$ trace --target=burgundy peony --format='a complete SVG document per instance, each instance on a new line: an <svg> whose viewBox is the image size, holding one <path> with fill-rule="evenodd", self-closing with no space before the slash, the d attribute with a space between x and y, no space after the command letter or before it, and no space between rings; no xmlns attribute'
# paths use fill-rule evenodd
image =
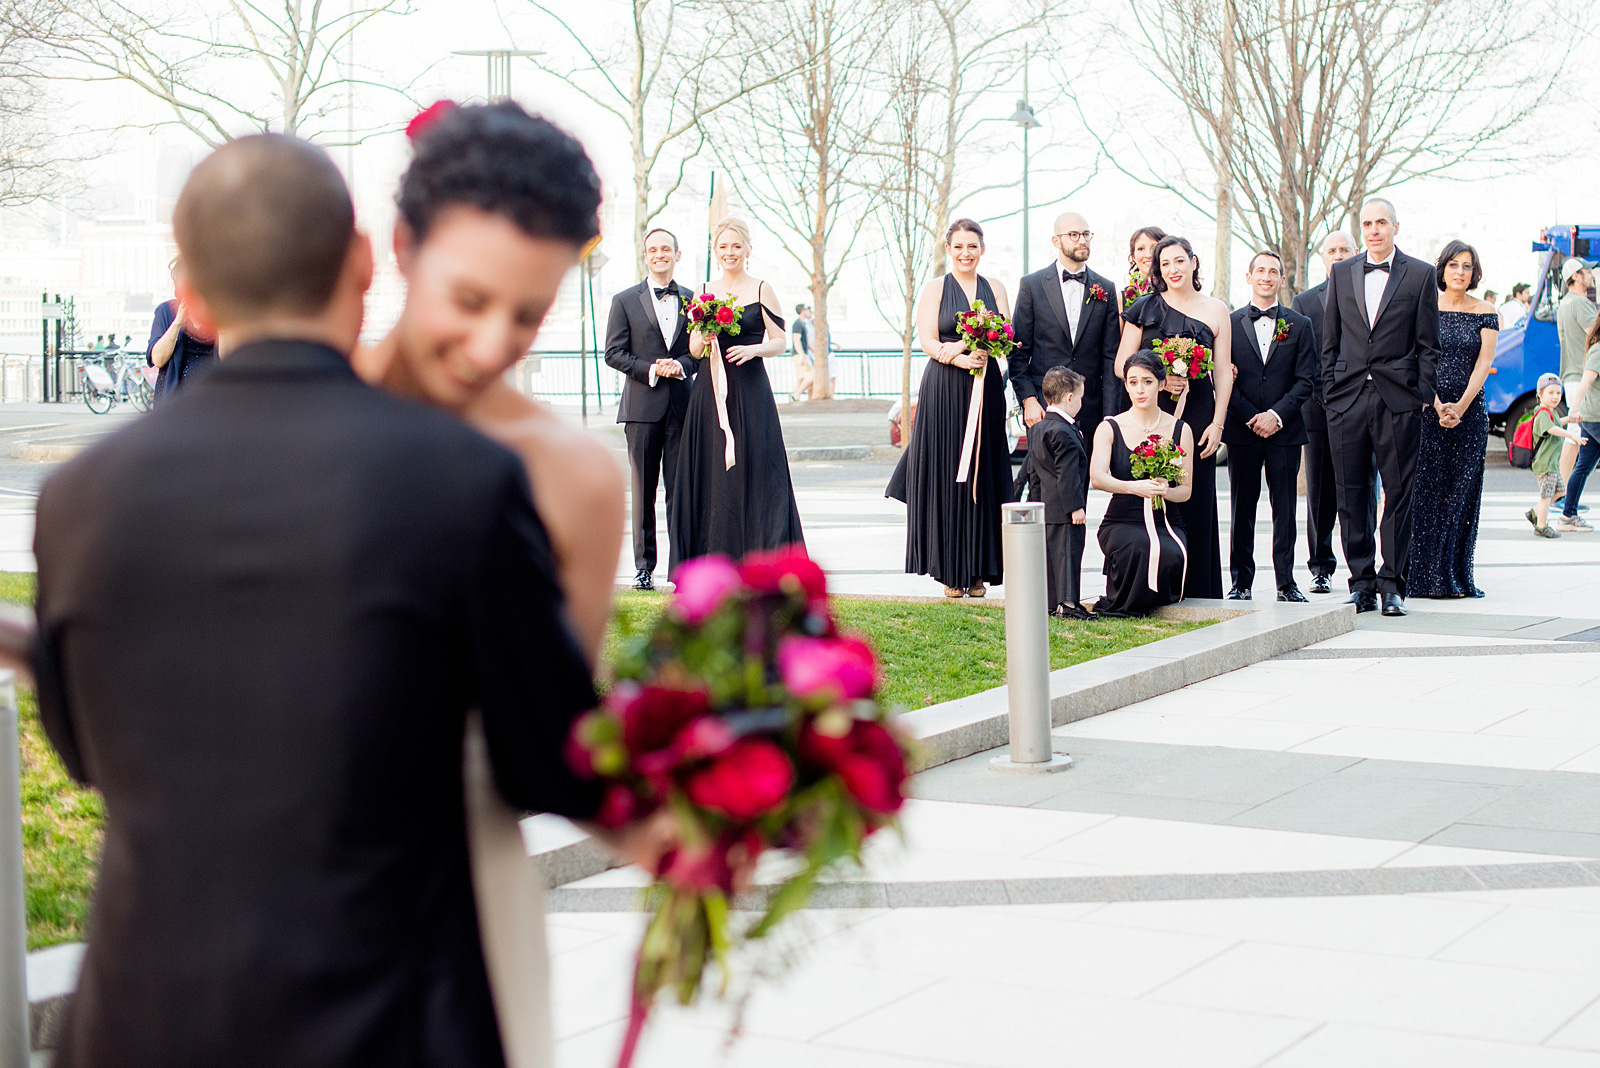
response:
<svg viewBox="0 0 1600 1068"><path fill-rule="evenodd" d="M716 314L716 318L719 323L725 325L731 324L735 318L735 314L732 308L728 306L724 306L717 309Z"/></svg>
<svg viewBox="0 0 1600 1068"><path fill-rule="evenodd" d="M673 576L674 594L670 609L675 618L691 625L700 624L742 587L740 568L728 557L721 554L709 554L683 562Z"/></svg>
<svg viewBox="0 0 1600 1068"><path fill-rule="evenodd" d="M740 573L745 584L760 593L803 593L808 604L817 604L825 601L827 596L826 577L820 566L809 557L803 546L796 544L776 550L748 554L740 566Z"/></svg>
<svg viewBox="0 0 1600 1068"><path fill-rule="evenodd" d="M743 852L743 862L753 864L763 850L762 838L753 830L737 831L729 830L716 841L695 847L685 846L670 853L663 858L660 875L666 882L679 887L702 890L719 890L726 894L733 891L734 860L731 854L736 850Z"/></svg>
<svg viewBox="0 0 1600 1068"><path fill-rule="evenodd" d="M737 742L725 753L703 769L692 774L685 783L686 793L695 804L740 819L752 819L775 808L786 799L795 779L794 769L784 752L773 742L758 738L747 738Z"/></svg>
<svg viewBox="0 0 1600 1068"><path fill-rule="evenodd" d="M877 685L877 667L872 647L861 638L847 635L834 638L787 636L780 642L777 653L778 666L785 685L796 696L830 695L835 701L870 697Z"/></svg>
<svg viewBox="0 0 1600 1068"><path fill-rule="evenodd" d="M691 320L698 323L704 320L705 316L705 311L699 304L694 304L689 307L688 316Z"/></svg>
<svg viewBox="0 0 1600 1068"><path fill-rule="evenodd" d="M633 789L620 783L608 783L603 795L601 805L594 818L594 822L601 827L615 829L636 821L649 814L645 804Z"/></svg>
<svg viewBox="0 0 1600 1068"><path fill-rule="evenodd" d="M710 711L709 695L703 689L693 688L682 689L655 684L644 686L628 680L617 684L606 698L607 707L622 721L622 740L629 754L636 758L671 746L682 727Z"/></svg>
<svg viewBox="0 0 1600 1068"><path fill-rule="evenodd" d="M822 769L838 775L853 798L863 807L873 812L888 814L898 811L904 802L904 785L907 775L903 751L892 733L876 720L852 720L848 731L840 738L818 729L816 719L807 724L800 737L799 748L804 758Z"/></svg>

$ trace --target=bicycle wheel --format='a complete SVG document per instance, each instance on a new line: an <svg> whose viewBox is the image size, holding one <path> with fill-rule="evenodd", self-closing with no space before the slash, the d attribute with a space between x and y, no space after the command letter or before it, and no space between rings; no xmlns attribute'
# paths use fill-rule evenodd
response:
<svg viewBox="0 0 1600 1068"><path fill-rule="evenodd" d="M86 382L84 388L84 397L87 407L96 414L105 414L109 412L115 402L115 395L109 392L100 390Z"/></svg>
<svg viewBox="0 0 1600 1068"><path fill-rule="evenodd" d="M154 390L150 383L141 375L131 382L128 388L129 399L136 409L142 412L150 410L153 404Z"/></svg>

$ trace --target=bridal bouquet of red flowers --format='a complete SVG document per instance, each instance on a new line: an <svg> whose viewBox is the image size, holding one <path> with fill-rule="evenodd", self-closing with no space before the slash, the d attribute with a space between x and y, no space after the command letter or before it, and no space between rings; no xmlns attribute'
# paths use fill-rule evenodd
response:
<svg viewBox="0 0 1600 1068"><path fill-rule="evenodd" d="M1007 357L1016 347L1014 328L1007 318L997 311L988 309L982 300L976 300L968 311L958 313L956 317L957 332L970 350L987 352L989 356ZM983 375L985 369L981 366L971 372L975 376Z"/></svg>
<svg viewBox="0 0 1600 1068"><path fill-rule="evenodd" d="M1170 485L1178 485L1182 480L1184 450L1176 441L1152 434L1132 450L1130 461L1132 473L1135 478L1159 478L1167 480ZM1164 508L1164 500L1160 495L1152 498L1152 509L1159 510Z"/></svg>
<svg viewBox="0 0 1600 1068"><path fill-rule="evenodd" d="M1210 348L1191 338L1181 336L1165 339L1158 339L1152 342L1150 347L1161 359L1168 375L1193 380L1206 378L1214 368L1213 352ZM1171 392L1175 400L1181 393Z"/></svg>
<svg viewBox="0 0 1600 1068"><path fill-rule="evenodd" d="M696 296L683 298L688 329L708 341L721 334L735 335L739 332L744 307L731 298L719 298L707 291Z"/></svg>
<svg viewBox="0 0 1600 1068"><path fill-rule="evenodd" d="M674 595L656 627L623 651L616 663L616 683L601 707L575 722L567 756L578 772L607 782L598 823L616 827L666 808L676 816L682 845L664 859L644 898L650 918L638 952L628 1027L618 1065L629 1065L655 997L666 987L685 1005L699 996L708 965L715 964L727 991L730 952L741 942L760 939L807 901L821 874L846 863L860 864L865 839L896 822L908 776L909 744L876 699L879 667L867 641L839 631L830 612L823 570L800 547L749 555L740 565L720 554L692 559L677 569ZM789 850L797 863L794 871L766 896L760 914L738 923L731 912L734 870L770 849Z"/></svg>

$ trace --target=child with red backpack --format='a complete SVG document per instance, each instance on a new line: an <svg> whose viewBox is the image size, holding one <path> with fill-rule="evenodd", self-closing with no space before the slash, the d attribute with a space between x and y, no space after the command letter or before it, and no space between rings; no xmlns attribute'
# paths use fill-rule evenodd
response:
<svg viewBox="0 0 1600 1068"><path fill-rule="evenodd" d="M1555 415L1555 409L1562 399L1562 384L1558 375L1546 372L1537 381L1538 404L1529 423L1517 427L1512 448L1514 453L1522 446L1531 445L1533 452L1530 466L1538 481L1539 494L1538 503L1525 514L1537 536L1547 538L1560 538L1560 534L1548 525L1548 514L1552 502L1563 490L1560 472L1562 438L1582 442L1579 431L1562 426Z"/></svg>

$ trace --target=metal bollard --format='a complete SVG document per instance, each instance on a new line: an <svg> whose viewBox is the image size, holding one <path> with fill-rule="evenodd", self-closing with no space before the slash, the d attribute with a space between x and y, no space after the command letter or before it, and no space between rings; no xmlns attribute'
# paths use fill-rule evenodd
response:
<svg viewBox="0 0 1600 1068"><path fill-rule="evenodd" d="M14 672L5 669L0 672L0 778L0 1068L27 1068L30 1062L29 1005L26 987L26 912L21 827L20 758Z"/></svg>
<svg viewBox="0 0 1600 1068"><path fill-rule="evenodd" d="M1043 503L1003 504L1002 509L1002 543L1004 570L1010 748L1009 755L992 759L993 770L1043 772L1059 771L1071 765L1070 757L1053 753L1049 688L1048 600Z"/></svg>

